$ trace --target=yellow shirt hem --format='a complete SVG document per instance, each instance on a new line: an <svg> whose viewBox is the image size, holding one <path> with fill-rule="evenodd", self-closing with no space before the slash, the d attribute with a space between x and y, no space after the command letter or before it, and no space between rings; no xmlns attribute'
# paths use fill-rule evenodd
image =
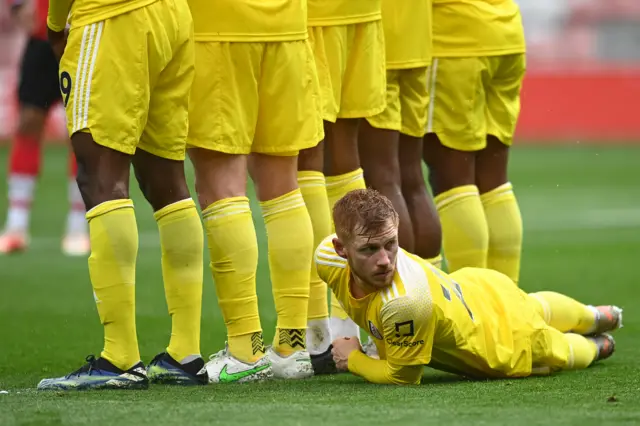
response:
<svg viewBox="0 0 640 426"><path fill-rule="evenodd" d="M386 62L386 70L395 70L412 69L428 67L432 64L432 60L430 57L429 59L419 60L406 61Z"/></svg>
<svg viewBox="0 0 640 426"><path fill-rule="evenodd" d="M273 42L296 41L306 40L308 37L308 33L306 32L285 33L277 34L235 34L213 33L202 33L194 35L194 40L198 42L206 41L225 42Z"/></svg>
<svg viewBox="0 0 640 426"><path fill-rule="evenodd" d="M330 18L308 18L308 26L311 27L334 26L346 25L363 23L381 20L382 16L380 12L376 12L374 13L357 16L344 17Z"/></svg>
<svg viewBox="0 0 640 426"><path fill-rule="evenodd" d="M98 9L87 11L81 11L82 19L77 19L74 17L75 13L72 5L72 13L70 23L71 28L81 27L112 18L132 11L141 8L148 6L158 1L159 0L139 0L137 1L124 3L121 7L108 6L104 8L105 10Z"/></svg>

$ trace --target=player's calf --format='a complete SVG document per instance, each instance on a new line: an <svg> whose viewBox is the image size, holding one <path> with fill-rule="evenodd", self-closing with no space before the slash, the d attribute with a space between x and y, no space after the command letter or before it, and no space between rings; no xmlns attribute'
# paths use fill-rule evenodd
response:
<svg viewBox="0 0 640 426"><path fill-rule="evenodd" d="M428 191L425 182L422 165L422 139L406 135L401 133L399 144L399 161L400 165L402 194L406 203L413 227L415 246L414 253L425 259L432 259L440 256L442 241L442 232L439 217L431 196Z"/></svg>
<svg viewBox="0 0 640 426"><path fill-rule="evenodd" d="M359 143L359 151L365 180L369 186L377 190L389 199L400 216L399 241L400 246L411 253L415 253L415 244L413 226L402 191L401 170L398 153L399 147L399 132L392 130L375 128L365 120L360 126Z"/></svg>

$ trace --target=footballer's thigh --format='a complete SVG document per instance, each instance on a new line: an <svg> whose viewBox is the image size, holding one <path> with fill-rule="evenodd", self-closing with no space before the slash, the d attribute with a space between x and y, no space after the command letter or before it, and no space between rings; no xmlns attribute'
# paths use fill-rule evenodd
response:
<svg viewBox="0 0 640 426"><path fill-rule="evenodd" d="M258 91L258 114L251 151L260 154L288 156L297 156L298 151L316 146L324 135L320 104L319 85L312 50L307 40L274 43L266 43L261 68L260 83Z"/></svg>
<svg viewBox="0 0 640 426"><path fill-rule="evenodd" d="M146 36L149 28L142 8L131 12L81 27L72 28L69 34L66 48L60 64L60 86L66 113L68 130L78 163L78 183L87 208L115 198L128 198L130 156L134 154L146 121L149 95L149 78L147 66Z"/></svg>
<svg viewBox="0 0 640 426"><path fill-rule="evenodd" d="M97 144L130 155L134 154L146 121L150 95L147 52L146 45L147 26L143 14L137 10L129 13L81 27L72 28L69 34L66 48L60 64L60 86L66 113L68 132L71 137L78 132L90 133Z"/></svg>
<svg viewBox="0 0 640 426"><path fill-rule="evenodd" d="M156 211L166 206L190 197L184 173L184 163L188 126L188 109L189 97L194 75L195 54L194 50L192 18L186 0L164 0L153 5L147 9L148 20L151 24L148 38L149 78L152 86L146 123L133 162L136 178L145 197ZM175 7L160 7L164 2L173 3Z"/></svg>
<svg viewBox="0 0 640 426"><path fill-rule="evenodd" d="M428 82L429 102L427 113L426 134L423 147L424 159L430 170L430 182L435 196L457 187L475 184L475 152L484 148L486 141L484 109L485 99L482 78L482 61L478 58L434 58L430 69Z"/></svg>
<svg viewBox="0 0 640 426"><path fill-rule="evenodd" d="M481 58L471 57L467 58L434 58L430 71L428 82L429 100L426 129L428 133L435 133L442 144L449 148L461 151L478 151L484 147L486 131L485 108L485 94L483 80L483 71L484 65Z"/></svg>
<svg viewBox="0 0 640 426"><path fill-rule="evenodd" d="M188 119L189 123L187 144L190 158L194 165L196 178L196 189L202 209L221 199L245 195L246 190L247 155L251 153L259 106L258 84L261 73L261 64L265 47L264 43L202 42L196 41L195 46L195 74L190 94Z"/></svg>
<svg viewBox="0 0 640 426"><path fill-rule="evenodd" d="M526 61L525 54L513 54L485 58L486 68L490 75L485 84L486 102L486 112L487 122L486 131L488 135L492 135L505 145L511 146L521 107L520 94L526 70Z"/></svg>
<svg viewBox="0 0 640 426"><path fill-rule="evenodd" d="M332 40L332 50L341 49L335 44L342 43L346 48L346 59L341 77L342 82L340 109L337 118L358 118L369 117L379 113L385 109L387 88L386 83L386 71L384 39L382 21L371 22L348 25L344 40Z"/></svg>

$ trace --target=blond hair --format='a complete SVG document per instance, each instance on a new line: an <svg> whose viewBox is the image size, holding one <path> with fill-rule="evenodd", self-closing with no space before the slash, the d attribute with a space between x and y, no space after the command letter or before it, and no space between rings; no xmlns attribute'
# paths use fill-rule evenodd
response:
<svg viewBox="0 0 640 426"><path fill-rule="evenodd" d="M382 232L389 223L391 221L394 226L398 226L399 221L399 217L390 200L379 192L373 189L359 189L351 191L341 198L335 205L333 209L333 217L336 233L341 240L348 241L358 235L367 235L372 236Z"/></svg>

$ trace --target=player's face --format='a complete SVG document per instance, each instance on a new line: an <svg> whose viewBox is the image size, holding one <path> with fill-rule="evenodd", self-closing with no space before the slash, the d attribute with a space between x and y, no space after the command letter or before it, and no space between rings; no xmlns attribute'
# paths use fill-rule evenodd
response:
<svg viewBox="0 0 640 426"><path fill-rule="evenodd" d="M377 289L386 287L391 285L394 275L398 250L398 231L396 226L389 220L389 225L377 235L365 236L356 236L353 241L346 245L347 259L354 275L366 285Z"/></svg>

